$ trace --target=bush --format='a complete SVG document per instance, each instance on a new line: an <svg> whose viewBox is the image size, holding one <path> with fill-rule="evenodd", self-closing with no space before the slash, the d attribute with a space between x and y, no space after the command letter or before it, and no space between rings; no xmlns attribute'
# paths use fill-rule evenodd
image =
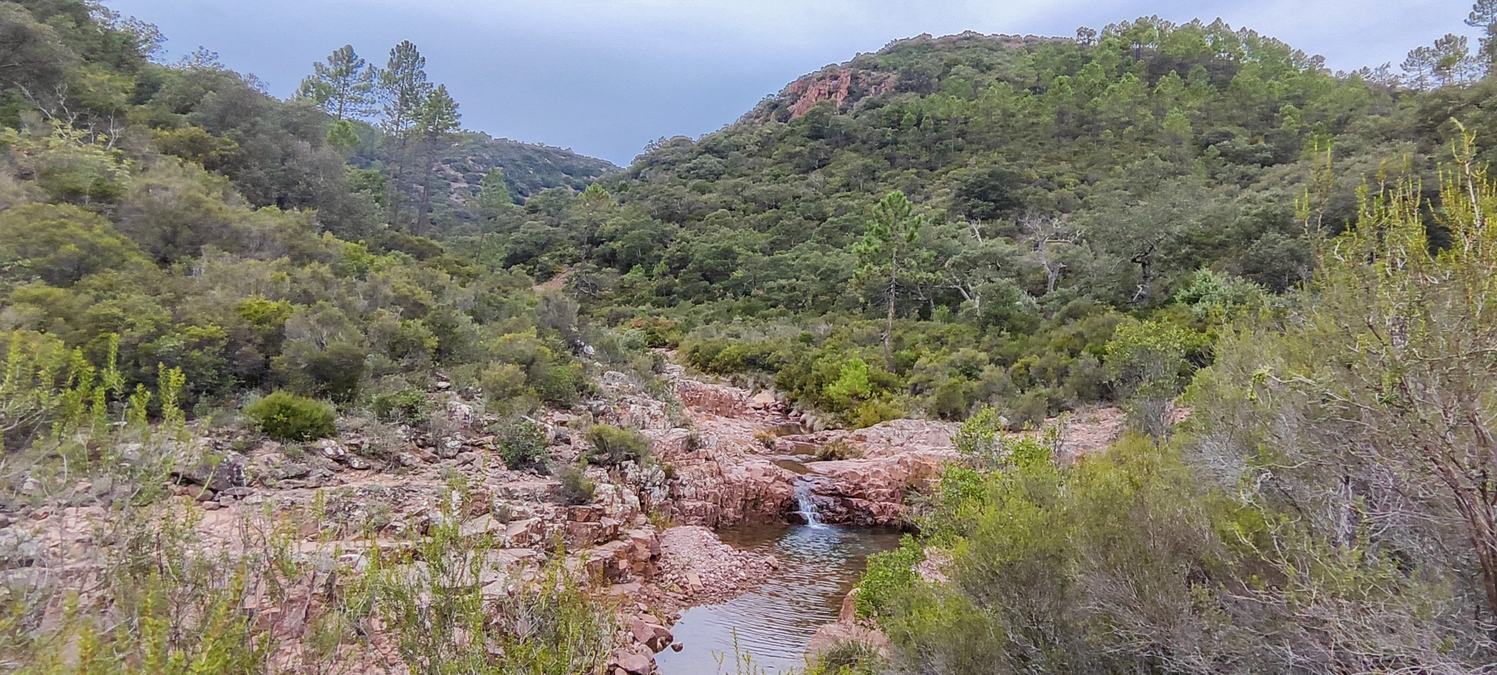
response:
<svg viewBox="0 0 1497 675"><path fill-rule="evenodd" d="M820 461L843 460L857 457L861 454L845 439L838 438L827 443L817 446L815 453L815 458Z"/></svg>
<svg viewBox="0 0 1497 675"><path fill-rule="evenodd" d="M1040 427L1049 415L1051 407L1051 391L1047 389L1035 389L1026 392L1013 401L1008 407L1009 429L1019 430L1028 427Z"/></svg>
<svg viewBox="0 0 1497 675"><path fill-rule="evenodd" d="M396 392L376 395L371 402L371 407L376 416L384 422L414 425L424 422L432 411L432 404L424 392L414 388L406 388Z"/></svg>
<svg viewBox="0 0 1497 675"><path fill-rule="evenodd" d="M577 402L580 396L587 389L587 381L581 365L575 362L557 360L531 366L529 377L529 381L542 400L558 406L569 407Z"/></svg>
<svg viewBox="0 0 1497 675"><path fill-rule="evenodd" d="M350 401L355 398L366 371L366 350L357 344L346 342L338 342L329 345L325 348L312 354L303 366L303 374L311 378L315 392L339 401Z"/></svg>
<svg viewBox="0 0 1497 675"><path fill-rule="evenodd" d="M594 498L596 487L593 481L586 477L583 466L569 464L553 469L552 472L561 483L561 491L565 503L572 505L581 505L591 503Z"/></svg>
<svg viewBox="0 0 1497 675"><path fill-rule="evenodd" d="M675 321L664 317L652 316L650 317L638 317L631 320L626 324L627 328L638 331L642 334L645 346L652 348L674 348L678 346L683 337L680 325Z"/></svg>
<svg viewBox="0 0 1497 675"><path fill-rule="evenodd" d="M588 462L612 467L627 461L642 461L649 456L649 440L637 431L598 423L587 430L586 439L593 449L587 453Z"/></svg>
<svg viewBox="0 0 1497 675"><path fill-rule="evenodd" d="M855 610L859 617L869 618L887 615L893 610L891 604L896 597L914 584L919 577L913 568L923 559L923 551L920 544L907 534L898 548L869 556L864 576L854 599Z"/></svg>
<svg viewBox="0 0 1497 675"><path fill-rule="evenodd" d="M526 374L520 366L509 363L496 363L486 368L479 374L479 384L493 409L508 413L524 413L534 408L537 403L535 394L526 384Z"/></svg>
<svg viewBox="0 0 1497 675"><path fill-rule="evenodd" d="M505 424L499 432L499 451L508 469L517 470L543 467L542 461L546 455L546 440L544 430L536 423L527 419L518 419Z"/></svg>
<svg viewBox="0 0 1497 675"><path fill-rule="evenodd" d="M984 406L962 423L953 438L953 442L957 450L965 457L982 464L991 464L996 463L999 445L999 433L1003 424L1003 419L992 406Z"/></svg>
<svg viewBox="0 0 1497 675"><path fill-rule="evenodd" d="M855 428L864 428L883 422L907 417L907 412L895 402L883 399L863 402L853 411L849 419L850 424Z"/></svg>
<svg viewBox="0 0 1497 675"><path fill-rule="evenodd" d="M879 671L882 663L878 648L866 642L851 639L838 642L827 648L814 658L806 671L806 675L870 675Z"/></svg>
<svg viewBox="0 0 1497 675"><path fill-rule="evenodd" d="M950 378L941 383L935 390L931 404L931 412L941 419L946 420L955 420L960 419L966 415L971 404L969 400L971 387L966 380L958 378Z"/></svg>
<svg viewBox="0 0 1497 675"><path fill-rule="evenodd" d="M277 391L256 401L245 409L245 413L254 420L261 431L271 437L281 441L306 441L329 437L334 433L334 411L330 405L321 401L294 395L283 391Z"/></svg>
<svg viewBox="0 0 1497 675"><path fill-rule="evenodd" d="M611 605L596 599L557 560L541 569L534 585L525 592L491 597L475 580L497 546L490 536L464 536L459 499L444 500L443 515L412 550L391 562L376 560L358 583L368 590L367 607L383 620L404 664L413 672L442 673L597 673L607 660L616 628Z"/></svg>

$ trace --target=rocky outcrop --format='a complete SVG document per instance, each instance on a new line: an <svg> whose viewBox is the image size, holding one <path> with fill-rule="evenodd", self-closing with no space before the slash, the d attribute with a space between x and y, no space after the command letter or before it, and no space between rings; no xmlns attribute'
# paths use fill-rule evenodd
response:
<svg viewBox="0 0 1497 675"><path fill-rule="evenodd" d="M766 460L757 458L726 462L715 458L701 461L684 461L673 465L677 477L671 482L673 498L670 515L679 522L714 527L729 526L747 522L777 522L793 508L795 474Z"/></svg>
<svg viewBox="0 0 1497 675"><path fill-rule="evenodd" d="M914 452L892 457L818 462L808 465L812 473L807 479L811 484L811 494L822 522L867 527L901 527L908 524L906 516L906 496L912 492L926 489L940 476L942 464L953 458L953 452Z"/></svg>
<svg viewBox="0 0 1497 675"><path fill-rule="evenodd" d="M805 462L809 493L822 522L867 527L899 527L907 524L905 503L908 493L928 488L939 476L943 465L956 457L951 440L956 424L919 420L894 420L856 431L834 430L776 438L774 448L788 453L813 452L815 448L832 444L840 445L847 459Z"/></svg>
<svg viewBox="0 0 1497 675"><path fill-rule="evenodd" d="M793 509L795 474L775 464L760 439L791 423L783 407L769 397L753 394L740 388L688 379L675 367L668 373L673 377L676 397L682 402L693 429L675 429L655 434L654 454L674 474L669 483L669 513L678 523L719 527L748 522L777 521Z"/></svg>
<svg viewBox="0 0 1497 675"><path fill-rule="evenodd" d="M831 101L837 110L845 110L862 97L882 95L891 89L896 78L894 74L846 67L833 67L801 78L793 82L783 90L780 97L790 102L788 106L789 119L800 118L821 102Z"/></svg>

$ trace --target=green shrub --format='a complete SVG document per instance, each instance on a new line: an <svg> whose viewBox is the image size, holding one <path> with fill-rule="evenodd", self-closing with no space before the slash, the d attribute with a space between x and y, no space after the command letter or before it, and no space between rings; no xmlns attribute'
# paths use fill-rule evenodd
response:
<svg viewBox="0 0 1497 675"><path fill-rule="evenodd" d="M312 354L304 364L302 373L312 380L314 392L339 401L350 401L355 398L366 371L366 349L352 342L336 342Z"/></svg>
<svg viewBox="0 0 1497 675"><path fill-rule="evenodd" d="M525 372L520 366L510 363L496 363L485 368L479 375L478 380L491 409L504 414L522 414L534 409L539 404L535 392L527 386Z"/></svg>
<svg viewBox="0 0 1497 675"><path fill-rule="evenodd" d="M1008 407L1009 428L1017 430L1027 427L1037 427L1043 424L1050 412L1052 393L1049 389L1034 389L1025 392L1014 400Z"/></svg>
<svg viewBox="0 0 1497 675"><path fill-rule="evenodd" d="M886 399L879 399L864 402L856 407L849 417L849 423L855 428L863 428L887 421L899 419L906 417L907 413L901 406L894 402Z"/></svg>
<svg viewBox="0 0 1497 675"><path fill-rule="evenodd" d="M535 422L522 418L507 423L500 429L498 442L500 454L507 468L514 470L540 468L544 466L542 462L546 456L546 440L544 430Z"/></svg>
<svg viewBox="0 0 1497 675"><path fill-rule="evenodd" d="M870 618L886 615L891 612L896 597L914 585L919 578L914 568L923 558L923 550L913 537L906 535L898 548L869 556L864 576L854 600L855 609L859 617Z"/></svg>
<svg viewBox="0 0 1497 675"><path fill-rule="evenodd" d="M638 331L642 334L645 346L652 348L673 348L679 345L682 338L682 332L679 325L676 321L663 317L654 316L650 317L638 317L631 320L626 324L627 328Z"/></svg>
<svg viewBox="0 0 1497 675"><path fill-rule="evenodd" d="M959 378L949 378L941 383L935 390L931 404L931 412L941 419L948 420L960 419L965 416L971 404L969 397L972 387L967 380Z"/></svg>
<svg viewBox="0 0 1497 675"><path fill-rule="evenodd" d="M543 401L556 405L566 407L576 403L580 396L586 389L587 384L585 375L580 364L572 361L555 360L533 365L529 372L529 382Z"/></svg>
<svg viewBox="0 0 1497 675"><path fill-rule="evenodd" d="M984 406L962 423L953 438L954 447L965 457L982 464L992 464L997 458L997 451L999 447L999 435L1002 425L1002 418L992 406Z"/></svg>
<svg viewBox="0 0 1497 675"><path fill-rule="evenodd" d="M396 392L375 395L370 406L380 421L413 425L425 422L432 411L432 405L425 392L415 388L406 388Z"/></svg>
<svg viewBox="0 0 1497 675"><path fill-rule="evenodd" d="M587 454L588 461L595 464L613 466L628 461L642 461L649 457L650 440L637 431L598 423L587 430L586 439L592 448Z"/></svg>
<svg viewBox="0 0 1497 675"><path fill-rule="evenodd" d="M585 476L585 465L578 465L569 464L553 468L552 473L561 483L561 493L566 504L581 505L591 503L594 498L596 487L593 481Z"/></svg>
<svg viewBox="0 0 1497 675"><path fill-rule="evenodd" d="M254 421L262 432L273 438L283 441L305 441L329 437L334 433L334 411L330 405L321 401L294 395L283 391L276 391L256 401L245 409L245 413Z"/></svg>

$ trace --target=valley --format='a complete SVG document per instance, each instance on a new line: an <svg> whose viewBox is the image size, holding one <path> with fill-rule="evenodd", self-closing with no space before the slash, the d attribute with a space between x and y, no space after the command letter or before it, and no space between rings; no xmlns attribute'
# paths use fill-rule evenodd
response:
<svg viewBox="0 0 1497 675"><path fill-rule="evenodd" d="M805 69L713 132L687 137L667 129L626 166L473 128L557 94L619 93L627 73L578 53L493 64L504 44L414 43L439 16L412 11L408 25L370 27L383 5L326 25L285 25L288 51L318 45L295 90L231 68L211 49L169 50L159 28L96 0L0 0L0 671L23 673L496 673L506 675L985 675L989 673L1488 673L1497 657L1497 225L1497 1L1478 0L1433 42L1413 34L1403 63L1333 71L1320 56L1245 26L1147 16L1055 36L984 33L893 35L885 47ZM496 32L541 30L539 8L511 8ZM621 121L676 111L553 110ZM557 41L616 36L619 24L551 35ZM630 53L665 59L664 46L629 40ZM1368 5L1359 19L1394 22L1390 8ZM648 16L669 25L682 9L661 5ZM690 30L670 48L701 48ZM504 99L501 112L464 107ZM671 55L672 68L709 68Z"/></svg>

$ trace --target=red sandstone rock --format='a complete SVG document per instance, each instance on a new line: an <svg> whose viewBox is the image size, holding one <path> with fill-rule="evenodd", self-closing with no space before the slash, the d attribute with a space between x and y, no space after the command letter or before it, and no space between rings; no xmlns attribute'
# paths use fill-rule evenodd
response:
<svg viewBox="0 0 1497 675"><path fill-rule="evenodd" d="M643 645L635 645L630 647L622 647L614 651L610 657L607 672L611 675L648 675L653 672L655 666L653 657Z"/></svg>
<svg viewBox="0 0 1497 675"><path fill-rule="evenodd" d="M781 96L792 101L789 107L790 119L798 118L823 101L831 101L838 111L850 106L855 97L882 95L892 87L895 79L892 74L844 67L834 67L799 79L792 83L782 92Z"/></svg>

